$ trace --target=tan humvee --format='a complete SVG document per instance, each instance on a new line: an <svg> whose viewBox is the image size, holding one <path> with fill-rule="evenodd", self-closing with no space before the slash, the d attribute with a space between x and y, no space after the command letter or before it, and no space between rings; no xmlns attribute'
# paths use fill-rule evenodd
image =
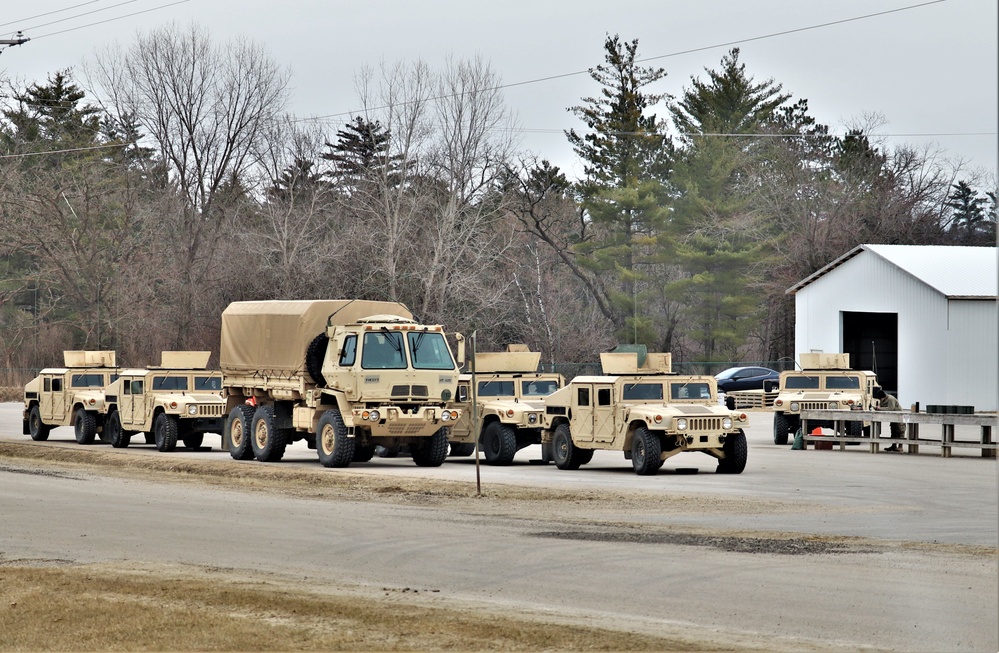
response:
<svg viewBox="0 0 999 653"><path fill-rule="evenodd" d="M671 357L668 353L644 354L632 351L600 354L604 376L579 376L546 399L544 440L551 443L552 456L558 469L575 469L591 460L595 449L623 451L639 475L655 475L666 459L683 452L698 451L718 459L717 472L741 474L747 461L747 444L743 428L749 424L746 414L732 411L719 404L715 379L710 376L675 375L670 373Z"/></svg>
<svg viewBox="0 0 999 653"><path fill-rule="evenodd" d="M104 388L116 378L115 351L64 351L64 368L46 368L24 387L23 433L38 441L45 441L53 427L74 425L76 441L81 444L91 444L99 433L102 440L107 439L103 427Z"/></svg>
<svg viewBox="0 0 999 653"><path fill-rule="evenodd" d="M407 445L417 466L440 466L447 455L448 427L458 419L460 411L446 407L457 387L458 369L441 326L418 324L405 306L400 303L356 300L234 302L223 312L220 357L228 415L223 435L233 459L281 460L288 443L302 439L317 450L320 462L326 467L346 467L351 463L371 460L376 444L389 448Z"/></svg>
<svg viewBox="0 0 999 653"><path fill-rule="evenodd" d="M461 409L461 417L450 431L451 456L469 455L474 451L476 433L486 462L492 465L506 465L511 463L517 451L533 444L540 444L545 402L545 397L564 385L564 378L558 374L537 372L541 353L529 351L525 345L508 345L506 352L485 352L476 354L475 367L475 391L476 421L473 426L473 410L472 373L460 374L455 405Z"/></svg>
<svg viewBox="0 0 999 653"><path fill-rule="evenodd" d="M877 383L876 376L872 371L850 370L849 353L803 353L799 355L802 370L782 371L779 380L779 392L774 402L774 444L787 444L789 434L796 432L800 426L800 411L805 409L818 410L871 410L873 399L873 390ZM851 421L846 424L848 436L861 436L865 427L862 421ZM821 427L833 427L831 422L809 420L810 425Z"/></svg>
<svg viewBox="0 0 999 653"><path fill-rule="evenodd" d="M161 365L144 369L122 370L117 378L105 390L105 431L113 447L122 448L129 446L132 435L145 432L147 442L154 443L158 451L173 451L179 438L188 449L197 449L202 445L205 433L222 433L225 410L225 402L221 395L222 385L222 372L206 370L211 351L163 351L161 355Z"/></svg>

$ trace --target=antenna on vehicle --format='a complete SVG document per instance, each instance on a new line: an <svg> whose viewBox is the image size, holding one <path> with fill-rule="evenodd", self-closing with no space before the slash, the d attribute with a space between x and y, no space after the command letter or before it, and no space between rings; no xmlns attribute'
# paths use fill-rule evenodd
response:
<svg viewBox="0 0 999 653"><path fill-rule="evenodd" d="M875 341L873 340L871 341L872 347L872 371L877 375L876 352Z"/></svg>
<svg viewBox="0 0 999 653"><path fill-rule="evenodd" d="M355 301L357 301L356 297L355 299L350 300L345 304L328 316L327 323L327 327L332 325L331 321L332 317Z"/></svg>

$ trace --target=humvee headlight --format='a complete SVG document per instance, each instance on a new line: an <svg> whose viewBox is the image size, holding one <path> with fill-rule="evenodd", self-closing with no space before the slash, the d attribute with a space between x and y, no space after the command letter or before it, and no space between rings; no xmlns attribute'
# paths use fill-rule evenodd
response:
<svg viewBox="0 0 999 653"><path fill-rule="evenodd" d="M798 402L791 402L790 407L791 412L798 412L800 407Z"/></svg>
<svg viewBox="0 0 999 653"><path fill-rule="evenodd" d="M653 417L653 419L654 423L659 424L661 424L663 420L663 416L658 414Z"/></svg>
<svg viewBox="0 0 999 653"><path fill-rule="evenodd" d="M723 417L722 425L724 429L731 429L733 424L731 417L725 417L724 419Z"/></svg>
<svg viewBox="0 0 999 653"><path fill-rule="evenodd" d="M197 406L192 404L187 407L187 413L190 415L196 415L198 411L198 407Z"/></svg>
<svg viewBox="0 0 999 653"><path fill-rule="evenodd" d="M686 418L678 418L676 421L676 426L677 430L686 430L688 425Z"/></svg>
<svg viewBox="0 0 999 653"><path fill-rule="evenodd" d="M380 414L378 410L371 410L368 416L368 419L373 422L377 422L380 418Z"/></svg>
<svg viewBox="0 0 999 653"><path fill-rule="evenodd" d="M529 424L533 424L537 423L538 419L538 415L535 413L530 413L528 416L528 422Z"/></svg>

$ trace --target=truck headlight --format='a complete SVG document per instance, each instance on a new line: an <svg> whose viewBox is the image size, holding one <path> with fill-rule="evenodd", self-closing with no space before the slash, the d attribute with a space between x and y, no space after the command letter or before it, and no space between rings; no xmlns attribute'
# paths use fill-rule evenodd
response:
<svg viewBox="0 0 999 653"><path fill-rule="evenodd" d="M677 418L675 424L676 422L676 430L686 430L688 425L686 418Z"/></svg>
<svg viewBox="0 0 999 653"><path fill-rule="evenodd" d="M722 423L723 428L727 430L732 428L733 422L731 418L732 417L724 417Z"/></svg>
<svg viewBox="0 0 999 653"><path fill-rule="evenodd" d="M380 414L378 410L371 410L368 416L368 419L373 422L376 422L380 420Z"/></svg>
<svg viewBox="0 0 999 653"><path fill-rule="evenodd" d="M798 412L800 407L799 403L797 402L791 402L790 406L790 410L793 412Z"/></svg>
<svg viewBox="0 0 999 653"><path fill-rule="evenodd" d="M449 421L452 419L451 412L446 410L444 410L441 415L442 422L443 421Z"/></svg>
<svg viewBox="0 0 999 653"><path fill-rule="evenodd" d="M198 406L193 404L187 407L187 413L192 416L197 414L198 410Z"/></svg>
<svg viewBox="0 0 999 653"><path fill-rule="evenodd" d="M528 420L527 420L529 424L536 424L538 420L538 415L534 413L530 413L528 416Z"/></svg>

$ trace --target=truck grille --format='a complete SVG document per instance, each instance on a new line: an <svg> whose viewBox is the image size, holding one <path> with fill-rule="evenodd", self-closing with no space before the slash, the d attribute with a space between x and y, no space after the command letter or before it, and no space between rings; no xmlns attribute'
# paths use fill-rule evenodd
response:
<svg viewBox="0 0 999 653"><path fill-rule="evenodd" d="M428 397L428 387L424 385L415 385L411 386L407 385L396 385L392 387L391 396L395 398L416 397Z"/></svg>
<svg viewBox="0 0 999 653"><path fill-rule="evenodd" d="M391 423L388 423L388 430L391 435L397 437L406 436L419 435L427 428L427 424L409 424Z"/></svg>
<svg viewBox="0 0 999 653"><path fill-rule="evenodd" d="M718 417L693 417L687 419L688 427L687 431L695 433L708 433L717 432L722 430L722 418Z"/></svg>
<svg viewBox="0 0 999 653"><path fill-rule="evenodd" d="M218 404L198 405L198 411L197 416L202 417L221 417L224 413L224 404Z"/></svg>

